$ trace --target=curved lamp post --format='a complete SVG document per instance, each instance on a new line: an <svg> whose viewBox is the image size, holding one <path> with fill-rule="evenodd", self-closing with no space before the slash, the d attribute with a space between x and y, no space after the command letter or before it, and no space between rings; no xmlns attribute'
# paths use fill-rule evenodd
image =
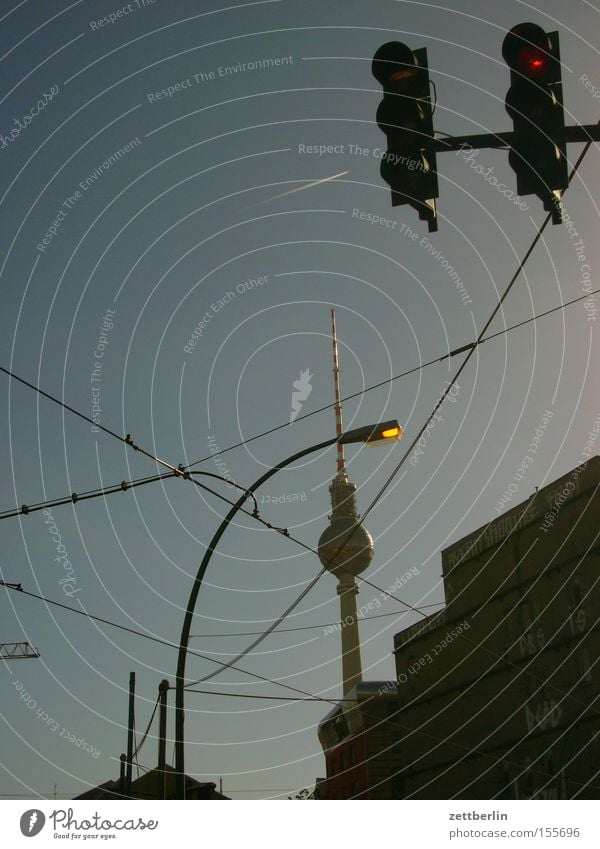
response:
<svg viewBox="0 0 600 849"><path fill-rule="evenodd" d="M307 455L335 444L364 443L382 442L399 438L402 432L397 420L354 429L297 452L268 470L251 485L231 508L219 526L206 550L194 581L188 603L181 633L176 676L175 733L175 765L176 775L175 798L185 799L184 726L184 698L185 686L184 682L186 658L193 616L198 595L208 564L217 544L236 513L241 508L248 497L252 497L255 490L280 470Z"/></svg>

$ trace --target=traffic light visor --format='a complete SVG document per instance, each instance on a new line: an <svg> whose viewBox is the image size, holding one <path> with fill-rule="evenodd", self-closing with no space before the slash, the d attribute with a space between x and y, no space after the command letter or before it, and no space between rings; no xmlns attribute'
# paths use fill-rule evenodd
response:
<svg viewBox="0 0 600 849"><path fill-rule="evenodd" d="M422 78L422 70L412 50L406 45L399 42L388 42L380 47L375 54L372 64L372 72L375 77L385 89L389 89L399 93L407 93L418 88Z"/></svg>

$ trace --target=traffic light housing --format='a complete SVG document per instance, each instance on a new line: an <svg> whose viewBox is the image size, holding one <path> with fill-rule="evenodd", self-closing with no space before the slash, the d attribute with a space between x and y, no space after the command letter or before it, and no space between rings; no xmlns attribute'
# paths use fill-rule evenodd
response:
<svg viewBox="0 0 600 849"><path fill-rule="evenodd" d="M435 198L439 197L436 156L433 135L432 110L426 49L413 50L399 42L388 42L380 47L375 54L372 63L372 73L383 87L384 95L377 112L377 124L387 137L387 150L381 161L380 175L392 188L392 206L408 204L417 210L421 219L428 221L429 231L437 231L436 206Z"/></svg>
<svg viewBox="0 0 600 849"><path fill-rule="evenodd" d="M513 122L513 138L508 160L517 177L517 191L520 196L534 194L541 198L547 211L552 212L552 221L556 224L561 222L561 197L568 184L564 116L563 109L559 37L557 32L546 33L540 26L530 23L522 23L512 28L505 37L502 48L502 56L510 68L511 84L505 103L506 109Z"/></svg>

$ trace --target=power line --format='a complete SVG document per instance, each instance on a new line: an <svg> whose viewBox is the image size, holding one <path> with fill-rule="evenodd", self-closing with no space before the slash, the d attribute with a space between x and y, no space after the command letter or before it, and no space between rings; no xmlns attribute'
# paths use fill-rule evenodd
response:
<svg viewBox="0 0 600 849"><path fill-rule="evenodd" d="M9 509L0 513L0 520L11 518L21 515L25 515L45 509L91 499L129 490L151 483L169 478L179 476L174 473L166 473L162 474L128 481L122 481L121 483L99 488L81 493L74 493L70 495L28 505L24 504L19 508Z"/></svg>
<svg viewBox="0 0 600 849"><path fill-rule="evenodd" d="M327 562L334 562L337 555L350 540L380 500L410 455L415 446L447 397L478 346L483 340L487 331L503 304L553 216L550 211L537 231L528 249L480 332L475 342L464 346L462 351L458 350L454 353L466 352L466 356L432 410L393 470L358 521L344 538L334 555ZM232 662L236 663L262 642L289 614L307 594L327 570L325 565L319 574L312 580L291 605L265 630L263 635L258 637L243 651L237 655ZM570 184L591 144L589 141L580 155L569 176ZM190 686L212 679L219 674L221 670L214 670L210 674L194 681ZM408 607L407 603L399 600Z"/></svg>
<svg viewBox="0 0 600 849"><path fill-rule="evenodd" d="M524 257L519 264L513 276L507 285L502 295L480 333L475 342L466 345L447 354L434 361L439 362L449 357L466 352L466 356L462 363L456 372L454 378L450 382L427 419L414 438L409 447L403 455L392 472L384 483L355 527L348 536L348 540L359 526L363 524L365 519L381 499L395 477L398 473L423 433L450 392L451 389L471 358L476 348L486 340L485 333L497 314L521 272L536 246L551 218L551 212L538 229L538 231ZM272 625L268 628L248 647L242 652L230 663L221 664L221 668L193 683L199 683L213 677L226 668L236 668L232 665L236 663L245 656L271 633L275 630L275 629L289 614L308 593L324 573L327 569L323 568L300 594L297 598ZM585 147L575 165L569 177L569 183L570 183L591 144L589 141ZM288 425L283 425L272 429L243 442L217 453L224 453L242 444L246 444L251 441ZM108 432L131 445L138 450L142 450L137 448L132 442L129 437L125 440L112 432L104 428ZM334 406L330 404L322 408L299 418L305 418L316 413ZM175 467L165 463L173 472L181 474L182 468L175 469ZM306 548L318 554L318 552L302 543L298 540L294 539L294 541ZM587 298L592 293L588 293L579 299L574 299L571 303ZM373 386L356 394L362 395L376 387ZM278 531L289 537L287 529L274 529ZM509 330L508 329L494 334L494 337L501 335ZM397 378L393 378L387 380L381 384L388 383ZM62 403L44 393L42 393L58 403ZM409 607L409 605L397 598L397 600ZM518 327L529 322L520 322ZM190 465L195 465L204 460L200 460ZM419 370L426 366L421 366L414 370ZM545 314L556 311L558 307ZM560 309L564 308L568 304L563 304ZM35 389L32 384L26 384ZM77 413L88 420L90 420L81 414ZM156 456L151 458L157 460ZM188 685L189 688L194 685ZM536 319L535 316L531 321ZM416 610L416 608L410 608Z"/></svg>
<svg viewBox="0 0 600 849"><path fill-rule="evenodd" d="M488 328L522 269L549 220L550 216L548 216L540 228L530 248L525 256L507 287L501 299L481 332L477 342L473 343L447 355L441 359L462 351L469 350L468 354L446 391L437 404L432 413L413 441L413 442L380 491L364 513L361 522L365 519L367 514L372 510L387 488L414 446L435 414L468 361L476 346L487 340L483 338L486 329ZM194 682L188 686L208 680L218 674L226 668L235 668L233 665L241 659L261 642L271 633L275 631L278 626L311 590L326 570L324 568L309 584L296 599L270 627L258 635L259 638L255 641L235 658L231 663L221 665L220 669ZM269 528L275 530L291 539L305 549L319 556L316 550L290 535L287 529L276 528L263 520L258 516L256 505L254 514L249 513L242 508L240 510L256 519ZM388 596L393 598L410 609L425 616L418 608L415 608L406 602L391 595L366 579L359 576L360 580ZM577 298L572 301L562 305L516 325L514 326L521 326L542 316L558 310L583 298ZM85 497L95 497L99 495L109 494L124 489L123 484L95 493L90 493ZM228 499L213 491L194 480L195 484L211 492L228 503L233 504ZM136 485L142 485L149 482L174 475L164 475L142 480ZM56 502L52 502L53 505L60 503L67 503L79 499L72 496ZM508 332L512 328L508 328L487 338L493 338ZM574 173L582 159L583 153L573 170ZM35 505L33 509L42 509L43 505ZM595 293L589 293L582 297L586 298ZM0 518L5 518L8 516L0 514ZM176 471L181 474L181 467ZM314 415L317 411L313 411L310 415ZM16 515L14 511L8 515ZM22 508L17 512L24 512ZM30 512L28 507L25 512ZM327 405L328 408L333 405ZM212 662L216 662L212 658Z"/></svg>
<svg viewBox="0 0 600 849"><path fill-rule="evenodd" d="M42 601L47 604L73 612L89 619L149 640L167 647L179 650L180 646L177 644L99 616L91 614L86 611L23 589L20 584L10 584L0 578L0 587L4 587L29 597ZM262 675L242 669L230 663L226 664L192 649L188 649L187 653L220 666L225 666L261 681L269 683L306 695L312 695L290 685L282 683Z"/></svg>
<svg viewBox="0 0 600 849"><path fill-rule="evenodd" d="M349 703L356 704L356 699L348 699L344 698L332 700L325 697L311 696L303 697L296 697L263 695L241 694L206 690L192 689L186 688L186 692L200 694L229 697L240 698L263 700L300 702L323 702L335 704ZM168 688L174 690L175 687Z"/></svg>
<svg viewBox="0 0 600 849"><path fill-rule="evenodd" d="M219 475L201 472L184 472L182 476L171 473L162 474L132 481L122 481L121 483L79 494L75 493L65 497L31 505L24 505L20 508L0 513L0 520L39 511L47 508L88 499L100 497L135 488L147 484L174 477L182 477L187 480L191 480L196 486L209 492L232 507L235 503L217 492L193 479L189 475L198 474L204 474L221 479ZM246 492L253 498L255 506L253 513L240 506L238 510L262 524L269 530L273 530L291 540L318 557L318 551L290 534L288 529L274 526L259 515L256 499L253 493L239 485L233 484ZM326 570L322 570L294 603L294 608ZM264 632L255 632L248 634L206 635L192 635L196 637L217 636L231 636L264 635ZM10 587L20 589L20 584ZM409 605L405 605L411 609L418 610ZM312 628L327 626L306 626ZM424 605L423 608L437 605ZM299 628L290 630L305 630ZM378 618L375 616L367 618ZM281 617L285 618L286 614Z"/></svg>
<svg viewBox="0 0 600 849"><path fill-rule="evenodd" d="M195 474L215 478L221 481L225 481L220 475L202 471L194 471L188 472L179 469L174 472L151 476L130 481L126 481L82 493L71 493L71 495L29 505L24 504L19 508L3 511L0 515L0 520L4 519L13 518L19 515L27 515L44 509L96 498L136 488L143 485L175 477L182 479L189 480L200 488L211 493L233 507L234 502L207 486L196 481L190 476ZM254 500L254 512L251 513L243 508L238 508L247 515L260 520L256 499L253 493L237 483L228 480L227 483L247 493Z"/></svg>
<svg viewBox="0 0 600 849"><path fill-rule="evenodd" d="M55 606L80 614L90 619L150 640L172 648L178 648L177 645L153 636L113 622L104 618L92 615L87 612L21 589L17 589L16 585L7 584L0 580L0 585ZM411 728L388 716L385 721L398 728L411 733L417 733L421 735L465 751L469 753L475 753L497 762L492 755L477 749L469 748L446 738L441 738L420 729ZM230 668L255 678L299 693L317 701L325 701L335 706L339 704L340 700L322 698L300 689L236 667L231 664L225 664ZM192 650L188 649L189 653L215 663L213 659ZM364 716L380 722L381 718L363 711ZM531 769L542 775L553 777L548 773L535 767ZM516 766L520 765L503 758L503 762Z"/></svg>
<svg viewBox="0 0 600 849"><path fill-rule="evenodd" d="M261 630L257 632L242 632L218 633L190 634L190 638L213 638L247 636L256 636L263 633ZM337 627L343 624L339 621L332 623L325 623L313 625L279 629L274 633L286 633L319 629L329 627ZM360 618L360 621L368 621L393 616L397 617L401 613L406 611L392 613L376 614ZM439 602L434 604L422 605L420 609L440 606L444 602Z"/></svg>
<svg viewBox="0 0 600 849"><path fill-rule="evenodd" d="M513 275L474 343L463 347L466 356L437 402L432 411L382 486L345 540L344 545L348 542L359 527L363 525L366 518L378 503L408 458L421 437L450 393L458 378L470 360L479 344L483 341L486 332L493 321L533 252L544 231L552 218L552 213L550 211L540 226L523 258L519 263ZM568 182L570 184L590 146L592 142L588 142L571 171Z"/></svg>
<svg viewBox="0 0 600 849"><path fill-rule="evenodd" d="M157 697L148 725L144 733L140 742L136 745L134 750L132 754L132 758L135 758L138 753L141 749L145 742L148 734L152 725L159 703L160 699L160 693Z"/></svg>
<svg viewBox="0 0 600 849"><path fill-rule="evenodd" d="M124 437L99 423L32 383L22 378L12 371L0 366L0 371L38 393L82 419L92 424L116 439L171 470L175 476L182 476L185 470L214 457L221 455L285 428L289 427L289 421L262 432L185 466L180 465L176 467L152 454L134 443L129 433ZM566 302L472 343L468 343L445 354L344 397L340 403L362 396L373 390L389 384L463 352L532 322L599 293L599 288L584 295ZM335 402L321 407L297 417L296 421L301 421L335 406ZM71 497L58 501L55 506L71 501ZM10 511L10 516L15 516L27 511ZM5 514L0 514L0 518L5 518ZM83 499L83 495L78 498Z"/></svg>
<svg viewBox="0 0 600 849"><path fill-rule="evenodd" d="M181 473L176 467L151 453L134 443L130 433L124 437L89 417L32 383L22 378L12 371L0 366L0 371L15 380L32 389L44 397L48 399L101 430L137 451L152 459L156 462L168 468L177 474Z"/></svg>
<svg viewBox="0 0 600 849"><path fill-rule="evenodd" d="M405 371L341 398L340 403L355 399L407 376L419 372L432 365L476 347L490 340L506 334L516 329L585 299L600 292L600 288L563 303L557 306L474 342L468 343L440 356ZM187 469L220 455L227 453L235 449L251 443L263 437L283 429L289 428L289 421L287 421L227 447L193 462L185 467ZM336 402L332 402L297 417L295 423L311 417L334 407Z"/></svg>

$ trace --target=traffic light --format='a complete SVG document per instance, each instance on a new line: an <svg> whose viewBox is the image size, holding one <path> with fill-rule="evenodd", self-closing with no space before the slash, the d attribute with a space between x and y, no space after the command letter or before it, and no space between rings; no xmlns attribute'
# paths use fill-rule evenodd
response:
<svg viewBox="0 0 600 849"><path fill-rule="evenodd" d="M522 23L512 28L505 37L502 48L502 56L510 68L511 84L505 103L506 109L513 122L514 133L508 160L517 177L517 190L519 195L535 194L542 199L545 209L551 212L554 225L561 222L561 196L568 184L564 116L563 111L559 38L557 32L547 33L539 26L531 23Z"/></svg>
<svg viewBox="0 0 600 849"><path fill-rule="evenodd" d="M383 87L384 95L377 112L377 124L387 137L387 150L381 161L381 176L392 188L392 206L408 204L417 210L421 219L428 221L429 231L437 231L436 208L435 198L439 197L435 148L433 138L432 110L426 49L413 50L399 42L388 42L380 47L375 54L372 63L372 73Z"/></svg>

